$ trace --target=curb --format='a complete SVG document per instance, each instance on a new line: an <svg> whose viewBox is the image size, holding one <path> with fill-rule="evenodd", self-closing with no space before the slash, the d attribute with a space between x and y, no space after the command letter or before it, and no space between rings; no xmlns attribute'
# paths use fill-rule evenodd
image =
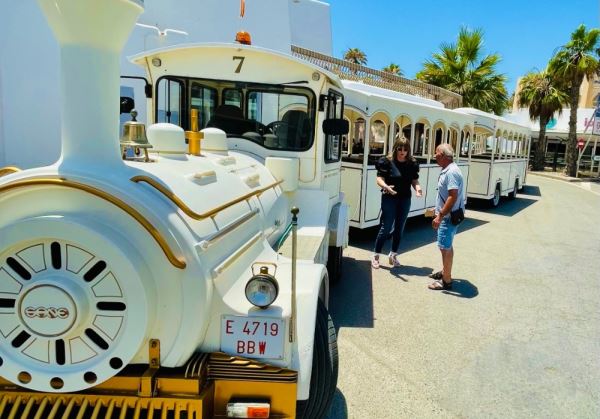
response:
<svg viewBox="0 0 600 419"><path fill-rule="evenodd" d="M583 178L577 178L565 176L558 174L551 174L542 172L532 171L527 171L527 175L538 176L572 183L589 182L600 182L600 178L593 178L589 177Z"/></svg>

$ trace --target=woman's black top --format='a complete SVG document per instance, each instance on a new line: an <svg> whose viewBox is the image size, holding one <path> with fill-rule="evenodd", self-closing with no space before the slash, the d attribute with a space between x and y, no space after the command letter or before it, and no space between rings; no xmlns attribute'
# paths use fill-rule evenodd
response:
<svg viewBox="0 0 600 419"><path fill-rule="evenodd" d="M390 161L387 157L383 157L376 163L377 175L378 177L382 177L387 185L394 186L394 190L398 193L394 197L401 198L411 198L411 187L413 180L419 179L419 164L413 160L408 160L404 162L399 162L396 160Z"/></svg>

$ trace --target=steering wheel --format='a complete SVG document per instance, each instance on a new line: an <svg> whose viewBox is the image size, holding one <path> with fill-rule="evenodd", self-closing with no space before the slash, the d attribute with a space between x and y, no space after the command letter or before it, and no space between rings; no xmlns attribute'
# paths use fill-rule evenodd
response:
<svg viewBox="0 0 600 419"><path fill-rule="evenodd" d="M287 129L290 125L290 124L284 121L273 121L266 126L273 134L277 135L279 130L284 129L282 130L287 130Z"/></svg>
<svg viewBox="0 0 600 419"><path fill-rule="evenodd" d="M251 122L256 125L255 131L258 133L262 136L265 134L270 133L270 131L268 127L260 122L252 120Z"/></svg>

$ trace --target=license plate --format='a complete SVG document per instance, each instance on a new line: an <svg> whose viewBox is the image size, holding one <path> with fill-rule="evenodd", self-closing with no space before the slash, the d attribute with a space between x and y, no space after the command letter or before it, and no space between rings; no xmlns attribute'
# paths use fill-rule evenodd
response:
<svg viewBox="0 0 600 419"><path fill-rule="evenodd" d="M285 333L284 320L264 317L223 316L222 320L221 337L221 351L228 353L250 358L259 358L282 359L284 350L284 337Z"/></svg>

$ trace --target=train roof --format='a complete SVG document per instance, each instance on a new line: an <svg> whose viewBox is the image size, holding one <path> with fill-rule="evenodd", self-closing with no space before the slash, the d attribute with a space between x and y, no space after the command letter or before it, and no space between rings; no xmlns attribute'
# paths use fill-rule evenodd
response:
<svg viewBox="0 0 600 419"><path fill-rule="evenodd" d="M529 135L531 131L529 124L525 125L516 120L509 117L500 116L474 108L464 107L462 108L457 108L455 111L475 116L475 124L486 128L495 132L497 129L505 130L509 129L514 130L516 129L527 132Z"/></svg>
<svg viewBox="0 0 600 419"><path fill-rule="evenodd" d="M345 94L348 99L346 103L351 106L359 108L364 107L363 112L369 106L369 114L381 111L391 114L394 110L397 115L390 115L394 118L403 114L411 114L416 120L420 118L425 118L434 123L441 120L449 125L456 124L469 125L473 125L474 121L474 117L466 113L456 111L452 109L445 108L442 103L434 100L398 92L353 81L348 81L344 80L343 83L345 90ZM358 103L361 97L365 98L364 103ZM401 105L401 111L397 113L398 105Z"/></svg>
<svg viewBox="0 0 600 419"><path fill-rule="evenodd" d="M188 43L145 51L142 53L128 57L130 61L139 65L145 66L146 62L157 56L168 59L176 57L182 58L183 55L188 55L196 51L204 51L227 50L231 51L235 56L243 53L250 54L255 54L265 59L270 59L279 64L286 63L290 65L299 66L319 73L325 76L336 87L343 88L340 78L335 74L323 68L299 58L294 57L293 55L270 49L257 46L232 43Z"/></svg>

